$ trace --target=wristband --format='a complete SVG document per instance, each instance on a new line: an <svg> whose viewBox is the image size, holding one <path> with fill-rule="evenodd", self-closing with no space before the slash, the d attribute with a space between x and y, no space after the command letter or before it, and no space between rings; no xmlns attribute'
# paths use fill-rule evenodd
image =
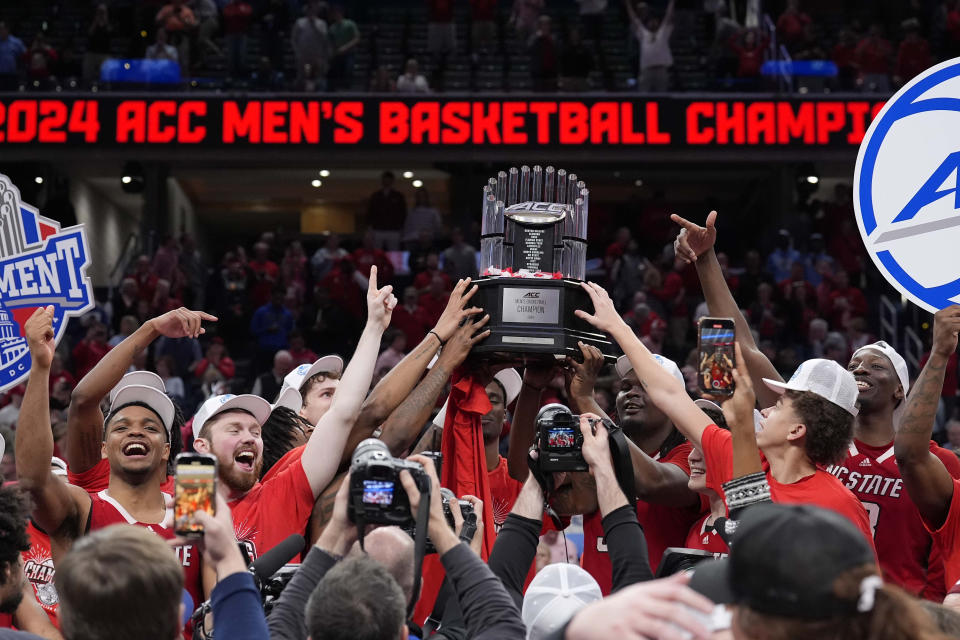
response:
<svg viewBox="0 0 960 640"><path fill-rule="evenodd" d="M734 479L722 485L725 494L728 507L731 512L760 502L766 502L771 500L770 489L765 473L761 471Z"/></svg>
<svg viewBox="0 0 960 640"><path fill-rule="evenodd" d="M440 343L441 346L445 346L446 342L440 338L439 334L437 334L434 330L430 330L427 334L432 334L437 338Z"/></svg>

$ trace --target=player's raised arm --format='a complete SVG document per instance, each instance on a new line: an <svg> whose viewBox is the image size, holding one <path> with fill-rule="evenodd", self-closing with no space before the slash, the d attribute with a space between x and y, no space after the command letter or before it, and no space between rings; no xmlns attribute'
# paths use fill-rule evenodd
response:
<svg viewBox="0 0 960 640"><path fill-rule="evenodd" d="M933 425L943 386L947 362L957 347L960 324L960 306L949 306L934 315L933 342L930 356L907 398L905 411L895 435L895 452L897 464L908 492L926 523L933 528L940 528L947 516L953 493L954 485L952 477L943 464L929 449Z"/></svg>
<svg viewBox="0 0 960 640"><path fill-rule="evenodd" d="M734 395L723 406L723 413L733 437L733 479L763 471L753 418L756 402L756 398L750 376L739 342L735 343L736 367L732 372L735 385Z"/></svg>
<svg viewBox="0 0 960 640"><path fill-rule="evenodd" d="M446 307L436 325L413 350L402 359L400 363L384 376L364 401L354 427L350 435L341 460L341 468L349 462L349 457L360 442L371 436L375 429L380 426L410 393L418 383L431 360L445 343L450 340L463 321L472 315L483 313L481 308L468 306L470 300L477 291L477 286L471 286L471 278L459 280L452 292Z"/></svg>
<svg viewBox="0 0 960 640"><path fill-rule="evenodd" d="M89 500L83 491L58 480L51 473L50 468L54 450L54 443L49 410L49 382L50 368L55 350L54 332L52 326L53 306L36 310L24 325L24 332L30 349L32 365L18 421L16 435L15 456L20 486L30 494L34 505L33 518L40 527L55 537L60 531L72 539L81 533L80 524L89 508Z"/></svg>
<svg viewBox="0 0 960 640"><path fill-rule="evenodd" d="M307 444L302 457L303 468L316 498L336 473L346 444L371 382L382 334L389 324L393 310L397 302L392 293L392 286L377 288L377 271L374 265L371 269L367 297L367 321L354 354L344 372L329 409L319 421Z"/></svg>
<svg viewBox="0 0 960 640"><path fill-rule="evenodd" d="M687 264L695 263L703 293L712 316L734 318L737 340L741 345L746 363L751 373L753 383L762 407L771 406L777 402L779 396L762 383L762 378L784 381L769 360L756 345L749 325L742 313L727 284L715 252L717 211L711 211L702 227L673 213L670 218L682 228L674 243L676 258Z"/></svg>
<svg viewBox="0 0 960 640"><path fill-rule="evenodd" d="M712 422L692 401L681 383L655 361L652 355L616 311L607 292L597 284L591 282L580 285L588 292L594 306L594 315L582 309L575 310L575 314L597 328L611 335L627 356L639 379L651 399L670 419L677 428L693 443L699 446L703 432Z"/></svg>
<svg viewBox="0 0 960 640"><path fill-rule="evenodd" d="M138 355L160 336L171 338L191 337L195 338L206 332L201 323L215 321L216 317L201 311L194 311L181 307L149 320L105 355L88 374L81 379L73 391L68 412L68 433L66 456L71 473L83 473L100 462L104 417L100 409L100 402L122 378Z"/></svg>

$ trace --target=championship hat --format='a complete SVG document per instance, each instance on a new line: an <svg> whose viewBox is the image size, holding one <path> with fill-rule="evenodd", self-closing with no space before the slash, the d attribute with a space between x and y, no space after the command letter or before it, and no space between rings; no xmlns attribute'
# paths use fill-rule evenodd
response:
<svg viewBox="0 0 960 640"><path fill-rule="evenodd" d="M859 391L853 374L834 361L825 359L812 359L804 362L796 369L789 381L785 383L765 378L762 381L771 389L782 395L787 390L800 391L809 391L835 404L854 416L858 414L856 403Z"/></svg>
<svg viewBox="0 0 960 640"><path fill-rule="evenodd" d="M169 439L175 414L175 407L171 399L161 390L153 386L137 384L127 384L119 389L114 395L110 408L111 415L118 408L131 403L141 403L146 405L160 417Z"/></svg>
<svg viewBox="0 0 960 640"><path fill-rule="evenodd" d="M203 403L193 419L192 428L194 438L198 438L204 424L219 413L235 409L245 410L251 413L260 425L266 421L272 410L271 405L264 399L258 396L250 394L237 395L229 394L210 397Z"/></svg>
<svg viewBox="0 0 960 640"><path fill-rule="evenodd" d="M894 348L884 341L878 341L859 348L853 354L852 358L866 350L871 350L876 351L887 357L893 366L904 391L904 398L910 389L909 369L905 360Z"/></svg>
<svg viewBox="0 0 960 640"><path fill-rule="evenodd" d="M164 393L165 393L165 385L161 377L155 373L148 371L134 371L124 375L118 383L111 390L109 396L110 405L113 405L116 396L119 391L125 387L131 385L138 385L152 387Z"/></svg>
<svg viewBox="0 0 960 640"><path fill-rule="evenodd" d="M862 533L844 517L816 506L764 503L746 508L737 524L728 558L696 564L690 586L717 604L738 604L764 614L797 619L816 620L872 610L875 590L883 583L879 575L868 576L861 582L859 598L841 599L832 591L835 580L848 570L865 565L876 565L875 554Z"/></svg>
<svg viewBox="0 0 960 640"><path fill-rule="evenodd" d="M304 383L311 377L322 372L330 372L335 373L339 376L343 371L344 365L343 359L335 355L327 355L320 358L311 364L301 364L285 376L281 390L277 397L273 407L282 406L286 407L297 413L302 407L302 396L300 391Z"/></svg>
<svg viewBox="0 0 960 640"><path fill-rule="evenodd" d="M685 379L677 364L672 360L661 355L657 354L653 354L652 356L660 366L670 373L679 381L685 385L686 383ZM617 373L620 378L624 378L633 368L633 366L626 355L619 357L616 362L615 367Z"/></svg>
<svg viewBox="0 0 960 640"><path fill-rule="evenodd" d="M584 569L574 564L564 563L558 563L545 566L532 580L524 596L522 606L522 619L527 631L526 640L540 640L548 637L563 626L579 610L589 604L602 599L602 592L596 580Z"/></svg>
<svg viewBox="0 0 960 640"><path fill-rule="evenodd" d="M522 379L519 373L513 368L507 368L496 373L494 377L503 387L506 395L504 402L505 407L511 405L519 395L522 385ZM432 423L443 429L449 399L448 399L434 418Z"/></svg>

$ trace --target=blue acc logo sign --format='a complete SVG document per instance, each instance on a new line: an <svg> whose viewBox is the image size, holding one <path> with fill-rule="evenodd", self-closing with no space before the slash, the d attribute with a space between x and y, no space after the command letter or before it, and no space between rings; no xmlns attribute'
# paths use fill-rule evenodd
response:
<svg viewBox="0 0 960 640"><path fill-rule="evenodd" d="M931 68L907 84L888 101L870 127L860 148L855 173L855 206L859 228L866 247L874 262L890 283L916 304L933 312L960 300L960 177L960 57Z"/></svg>
<svg viewBox="0 0 960 640"><path fill-rule="evenodd" d="M92 307L94 302L90 281L84 274L90 260L82 225L62 230L55 221L42 217L36 209L21 202L19 191L6 176L0 174L0 391L16 385L29 375L31 360L21 324L39 306L53 305L55 310L53 327L56 341L60 339L70 317L80 315Z"/></svg>

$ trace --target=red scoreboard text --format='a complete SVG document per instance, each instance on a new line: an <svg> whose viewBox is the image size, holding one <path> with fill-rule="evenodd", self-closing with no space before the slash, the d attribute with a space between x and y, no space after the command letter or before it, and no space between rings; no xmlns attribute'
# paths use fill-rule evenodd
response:
<svg viewBox="0 0 960 640"><path fill-rule="evenodd" d="M320 100L302 96L242 100L222 97L151 97L107 96L67 98L30 97L22 95L0 99L0 145L100 146L113 148L183 144L216 147L259 145L305 145L375 147L416 147L426 145L528 148L591 144L616 147L649 146L737 148L819 146L842 148L858 145L883 103L870 100L729 98L715 99L660 98L654 99L465 99L453 97L424 100L374 98Z"/></svg>

